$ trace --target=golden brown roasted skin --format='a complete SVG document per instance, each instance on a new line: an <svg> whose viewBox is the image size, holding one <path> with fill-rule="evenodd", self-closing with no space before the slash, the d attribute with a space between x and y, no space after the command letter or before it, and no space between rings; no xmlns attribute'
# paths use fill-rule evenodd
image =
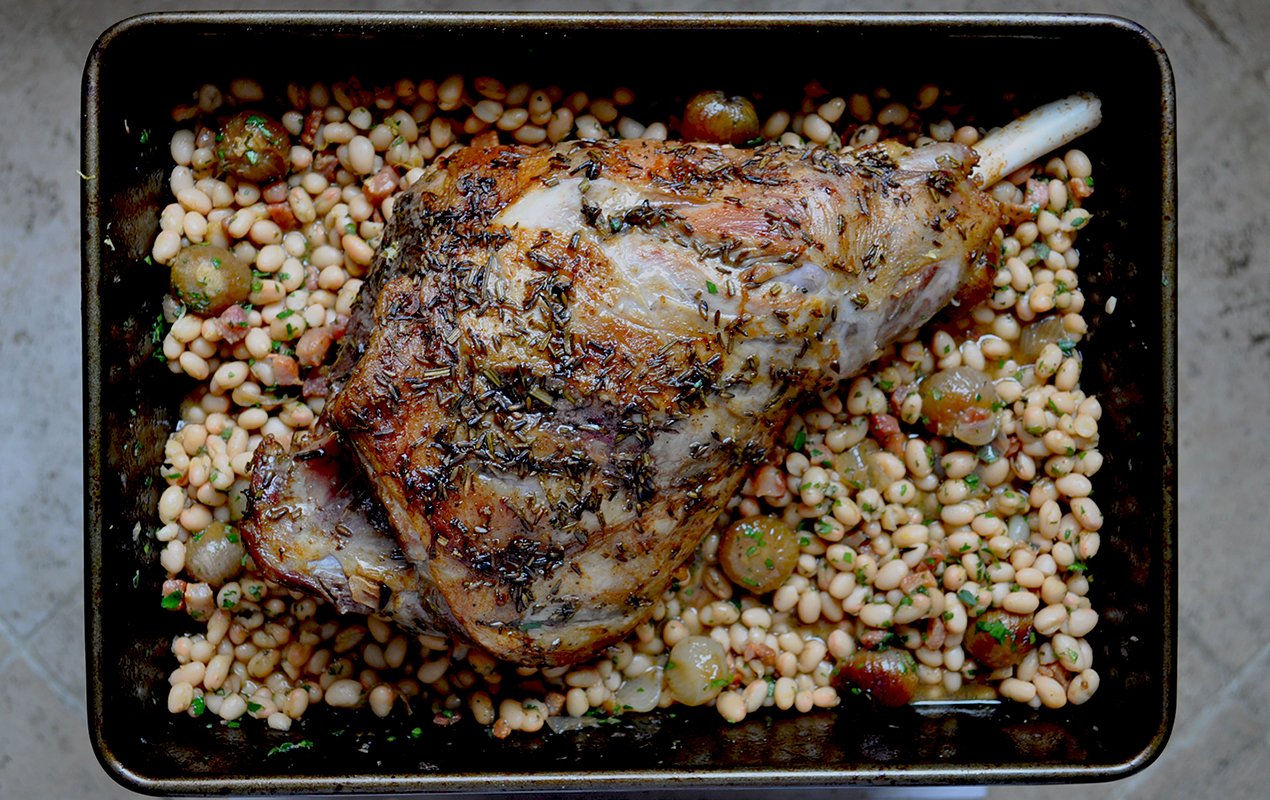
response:
<svg viewBox="0 0 1270 800"><path fill-rule="evenodd" d="M546 151L512 147L460 150L401 198L334 375L339 389L326 418L352 448L408 559L417 565L453 628L498 657L529 664L564 664L587 658L643 621L680 562L698 545L748 470L766 457L786 423L796 396L858 370L901 334L923 323L986 268L998 209L967 177L975 156L965 147L941 144L916 151L886 143L851 154L628 141L563 144Z"/></svg>
<svg viewBox="0 0 1270 800"><path fill-rule="evenodd" d="M342 613L385 614L406 628L420 632L437 631L437 608L427 603L432 583L405 559L389 530L381 508L354 464L342 452L336 437L329 433L316 439L299 452L291 455L271 436L259 445L254 457L250 491L253 507L239 525L257 567L272 580L286 587L325 598Z"/></svg>

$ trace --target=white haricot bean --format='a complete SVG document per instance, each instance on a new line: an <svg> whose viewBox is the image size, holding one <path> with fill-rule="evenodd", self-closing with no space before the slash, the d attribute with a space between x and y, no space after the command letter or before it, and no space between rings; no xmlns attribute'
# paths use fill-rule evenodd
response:
<svg viewBox="0 0 1270 800"><path fill-rule="evenodd" d="M169 678L169 683L174 686L183 683L193 686L202 684L205 676L206 665L199 661L190 661L180 667L171 674Z"/></svg>
<svg viewBox="0 0 1270 800"><path fill-rule="evenodd" d="M1036 594L1026 591L1015 591L1007 594L1002 602L1002 606L1005 610L1015 614L1025 615L1033 613L1039 605L1039 598Z"/></svg>
<svg viewBox="0 0 1270 800"><path fill-rule="evenodd" d="M186 547L184 543L178 540L174 540L167 543L160 553L160 562L169 575L176 575L184 569L186 552Z"/></svg>
<svg viewBox="0 0 1270 800"><path fill-rule="evenodd" d="M861 621L870 627L879 628L890 627L895 609L888 603L869 603L862 608L858 615Z"/></svg>
<svg viewBox="0 0 1270 800"><path fill-rule="evenodd" d="M966 503L952 503L954 504L944 506L940 513L941 518L944 523L953 526L958 526L969 525L973 520L977 513L974 507Z"/></svg>
<svg viewBox="0 0 1270 800"><path fill-rule="evenodd" d="M573 127L574 116L572 111L567 108L559 108L553 112L546 126L549 141L554 144L566 138ZM646 136L649 130L645 130Z"/></svg>
<svg viewBox="0 0 1270 800"><path fill-rule="evenodd" d="M817 114L809 114L803 119L802 130L803 134L811 141L817 144L826 144L833 134L832 125Z"/></svg>
<svg viewBox="0 0 1270 800"><path fill-rule="evenodd" d="M1055 480L1055 487L1064 495L1074 498L1088 497L1092 490L1092 484L1086 476L1076 473L1071 473Z"/></svg>
<svg viewBox="0 0 1270 800"><path fill-rule="evenodd" d="M728 691L719 695L716 701L716 707L723 718L730 723L736 723L742 721L746 715L746 702L740 693L733 691Z"/></svg>
<svg viewBox="0 0 1270 800"><path fill-rule="evenodd" d="M1062 685L1057 681L1045 675L1039 674L1033 677L1032 682L1036 690L1036 695L1040 700L1042 704L1049 708L1060 708L1067 704L1066 693Z"/></svg>
<svg viewBox="0 0 1270 800"><path fill-rule="evenodd" d="M766 629L771 627L772 619L770 612L762 607L753 607L747 609L741 613L741 622L748 627L752 628L756 627Z"/></svg>
<svg viewBox="0 0 1270 800"><path fill-rule="evenodd" d="M623 116L618 121L618 136L625 139L637 139L642 138L646 127L632 118Z"/></svg>
<svg viewBox="0 0 1270 800"><path fill-rule="evenodd" d="M244 715L248 709L246 700L240 694L235 693L225 696L218 709L215 713L223 719L227 721L233 721Z"/></svg>
<svg viewBox="0 0 1270 800"><path fill-rule="evenodd" d="M217 370L213 379L216 384L225 389L232 389L242 384L249 374L249 369L246 363L238 361L232 361L221 365Z"/></svg>
<svg viewBox="0 0 1270 800"><path fill-rule="evenodd" d="M546 140L547 134L546 129L535 125L523 125L513 133L513 137L519 142L523 144L539 144Z"/></svg>
<svg viewBox="0 0 1270 800"><path fill-rule="evenodd" d="M195 211L205 216L212 211L213 205L210 197L198 189L191 186L183 189L176 193L177 202L188 211Z"/></svg>
<svg viewBox="0 0 1270 800"><path fill-rule="evenodd" d="M496 126L501 130L509 132L514 131L527 123L529 114L527 110L519 108L515 108L504 111L497 119Z"/></svg>
<svg viewBox="0 0 1270 800"><path fill-rule="evenodd" d="M1067 152L1063 159L1071 178L1083 179L1088 178L1092 173L1092 167L1091 162L1087 155L1082 151L1077 149L1072 149Z"/></svg>
<svg viewBox="0 0 1270 800"><path fill-rule="evenodd" d="M192 702L194 697L194 689L193 685L187 682L179 682L172 685L169 693L167 703L169 712L174 714L183 712L190 708Z"/></svg>
<svg viewBox="0 0 1270 800"><path fill-rule="evenodd" d="M1093 631L1098 621L1098 613L1090 608L1077 608L1071 612L1067 625L1068 632L1072 637L1083 638Z"/></svg>
<svg viewBox="0 0 1270 800"><path fill-rule="evenodd" d="M568 714L574 717L581 717L588 711L590 707L585 690L576 687L570 689L566 695L566 703L565 707Z"/></svg>
<svg viewBox="0 0 1270 800"><path fill-rule="evenodd" d="M373 713L380 718L386 717L390 714L397 695L396 689L386 684L378 684L370 691L368 701ZM492 721L492 707L489 719ZM330 702L328 692L328 703ZM486 722L482 724L490 724Z"/></svg>
<svg viewBox="0 0 1270 800"><path fill-rule="evenodd" d="M1024 703L1031 701L1037 694L1037 687L1031 682L1011 677L1004 680L999 687L1000 693L1009 699Z"/></svg>
<svg viewBox="0 0 1270 800"><path fill-rule="evenodd" d="M1080 705L1088 701L1097 690L1100 684L1100 676L1094 669L1085 669L1071 680L1067 688L1066 696L1068 701L1074 705Z"/></svg>
<svg viewBox="0 0 1270 800"><path fill-rule="evenodd" d="M897 588L909 572L909 566L902 560L896 559L886 563L879 568L873 582L875 587L883 591L887 591Z"/></svg>
<svg viewBox="0 0 1270 800"><path fill-rule="evenodd" d="M820 618L822 611L822 601L819 593L815 591L806 591L800 598L797 605L799 619L808 625Z"/></svg>
<svg viewBox="0 0 1270 800"><path fill-rule="evenodd" d="M181 235L174 230L163 230L157 236L151 251L152 259L160 264L167 264L179 253L181 246Z"/></svg>
<svg viewBox="0 0 1270 800"><path fill-rule="evenodd" d="M349 679L340 679L335 681L326 689L324 698L326 703L334 707L351 708L357 705L362 701L364 691L363 687L358 681Z"/></svg>
<svg viewBox="0 0 1270 800"><path fill-rule="evenodd" d="M203 685L207 691L216 691L221 688L228 676L233 662L232 654L219 653L210 660L204 673Z"/></svg>
<svg viewBox="0 0 1270 800"><path fill-rule="evenodd" d="M827 645L819 639L810 639L805 645L798 657L798 667L801 672L808 673L812 672L823 659L828 651Z"/></svg>
<svg viewBox="0 0 1270 800"><path fill-rule="evenodd" d="M892 126L902 125L909 118L909 111L906 106L900 103L890 103L878 112L877 121L879 125Z"/></svg>
<svg viewBox="0 0 1270 800"><path fill-rule="evenodd" d="M819 686L812 691L812 703L814 707L821 708L831 708L839 705L840 699L835 688L831 686Z"/></svg>
<svg viewBox="0 0 1270 800"><path fill-rule="evenodd" d="M188 167L192 159L195 145L195 138L193 130L183 129L175 132L170 143L170 155L176 164Z"/></svg>
<svg viewBox="0 0 1270 800"><path fill-rule="evenodd" d="M1092 531L1097 531L1102 527L1103 521L1102 513L1095 502L1090 497L1082 497L1072 501L1071 506L1073 515L1083 528Z"/></svg>

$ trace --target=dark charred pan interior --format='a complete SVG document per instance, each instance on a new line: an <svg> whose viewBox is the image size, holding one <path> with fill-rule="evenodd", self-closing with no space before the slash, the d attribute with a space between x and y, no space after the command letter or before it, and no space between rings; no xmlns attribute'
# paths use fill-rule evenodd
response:
<svg viewBox="0 0 1270 800"><path fill-rule="evenodd" d="M1036 16L672 17L164 14L128 20L104 34L87 62L84 90L84 271L87 621L90 731L99 756L115 778L140 791L180 794L591 789L1094 780L1121 776L1147 765L1165 744L1174 711L1175 571L1175 174L1172 76L1158 43L1134 24L1110 18ZM180 387L152 357L151 328L167 285L165 271L145 265L163 202L172 122L167 110L205 82L227 82L239 73L202 65L183 71L163 68L191 49L262 54L247 72L269 88L302 81L468 72L590 88L628 84L651 109L683 107L677 87L714 85L793 96L810 77L839 80L848 87L905 87L936 78L986 118L1011 91L1024 108L1082 88L1102 98L1105 121L1086 141L1099 175L1101 224L1088 234L1083 279L1093 329L1085 341L1086 384L1102 398L1105 461L1098 496L1109 520L1092 595L1103 617L1094 641L1103 684L1094 701L1053 711L1010 704L929 704L889 711L851 702L833 711L799 717L766 714L729 727L709 710L662 712L568 734L492 740L476 726L437 727L416 718L314 712L289 733L225 727L166 713L166 645L184 624L156 602L161 575L133 528L152 526L164 440L176 418ZM986 72L981 63L1035 63L1076 48L1086 60L1080 74L1050 76L1041 97L1032 81ZM595 54L654 52L665 58L596 58ZM275 747L303 739L313 746L270 755ZM302 54L324 49L323 67L309 67ZM1114 315L1101 311L1112 295L1118 299ZM798 59L747 56L798 52Z"/></svg>

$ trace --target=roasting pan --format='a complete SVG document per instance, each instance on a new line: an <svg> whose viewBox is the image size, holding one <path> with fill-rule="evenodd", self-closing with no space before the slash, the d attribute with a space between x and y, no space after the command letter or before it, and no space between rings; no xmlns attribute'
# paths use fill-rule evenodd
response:
<svg viewBox="0 0 1270 800"><path fill-rule="evenodd" d="M1175 708L1176 588L1176 221L1174 91L1169 63L1157 40L1137 24L1114 17L1041 15L476 15L369 13L162 13L130 18L105 31L89 55L83 79L82 201L88 722L95 753L111 777L130 788L152 794L221 794L695 790L723 787L761 789L891 784L963 784L1105 780L1125 776L1151 763L1167 741ZM1014 92L1022 109L1084 88L1101 96L1106 119L1083 143L1095 160L1097 224L1082 236L1082 280L1092 325L1084 383L1102 399L1105 464L1095 484L1107 520L1091 593L1102 619L1091 639L1103 684L1091 703L1039 712L1013 703L933 704L886 711L855 704L803 717L767 712L727 726L712 709L664 712L567 734L515 735L499 742L474 726L435 727L428 720L313 710L287 734L249 723L238 730L166 712L168 643L189 621L159 607L161 569L138 533L154 529L164 438L174 425L182 384L152 357L151 331L166 287L166 270L146 265L166 187L172 107L204 83L250 75L278 92L290 81L442 76L458 71L586 89L630 85L658 118L683 104L682 92L712 87L793 95L813 77L846 91L884 85L900 90L934 79L979 108L998 109L1003 92ZM1063 63L1080 69L1021 71L1016 65ZM274 747L303 739L313 746L278 754ZM227 58L189 58L189 53L237 55Z"/></svg>

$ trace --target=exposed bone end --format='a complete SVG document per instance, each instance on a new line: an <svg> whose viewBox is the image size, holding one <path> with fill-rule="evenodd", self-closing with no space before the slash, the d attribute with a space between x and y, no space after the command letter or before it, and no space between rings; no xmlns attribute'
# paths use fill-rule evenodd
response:
<svg viewBox="0 0 1270 800"><path fill-rule="evenodd" d="M973 172L973 177L985 188L1033 161L1063 146L1096 127L1101 122L1101 101L1091 93L1080 92L1063 99L1046 104L1027 113L980 141L975 147L980 159Z"/></svg>

